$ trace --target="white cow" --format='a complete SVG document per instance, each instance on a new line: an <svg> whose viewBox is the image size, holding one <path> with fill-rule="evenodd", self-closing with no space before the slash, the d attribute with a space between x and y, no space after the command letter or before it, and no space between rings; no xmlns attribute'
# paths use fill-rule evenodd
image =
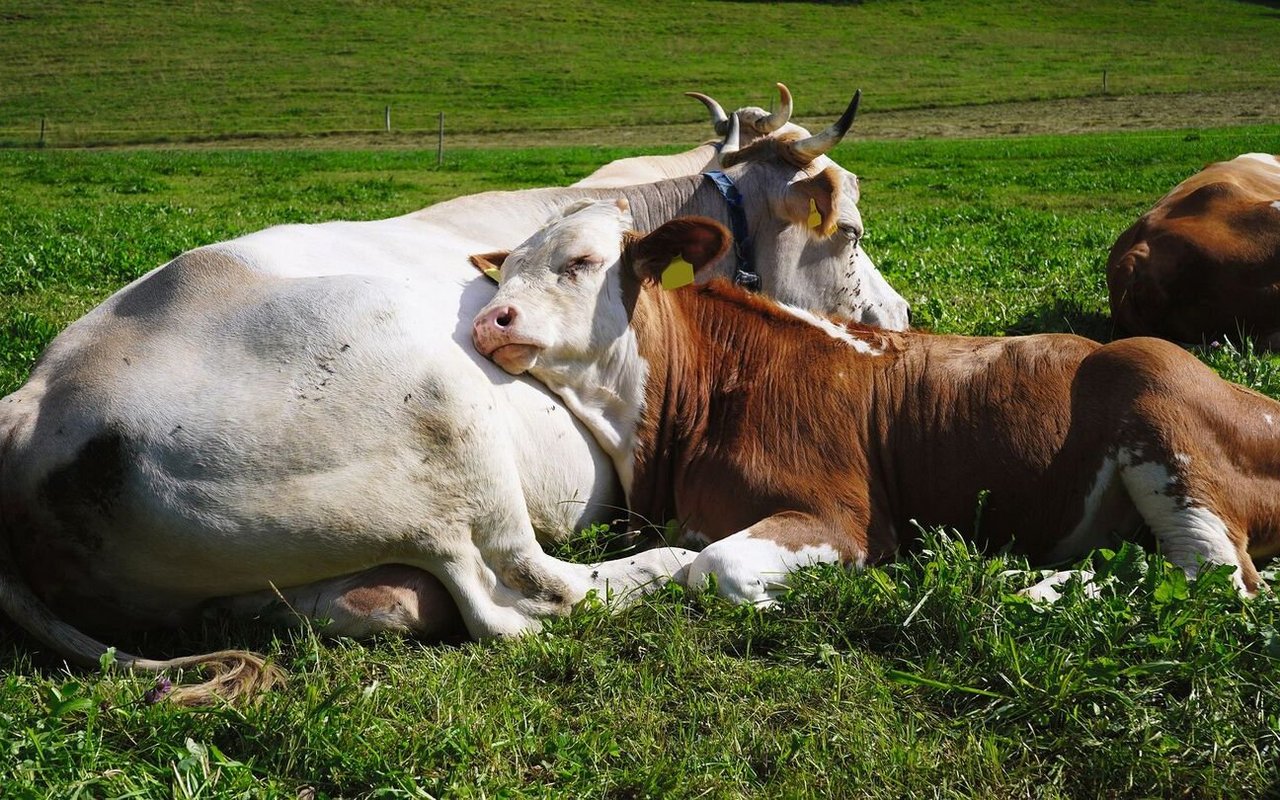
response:
<svg viewBox="0 0 1280 800"><path fill-rule="evenodd" d="M534 628L546 616L565 613L591 590L625 597L665 578L690 559L687 551L659 550L589 567L546 556L535 533L551 538L609 514L622 501L611 464L581 425L540 384L507 375L471 350L469 324L493 290L466 262L466 252L514 245L574 201L623 198L641 230L689 212L729 222L724 198L697 176L614 190L554 189L485 193L385 221L281 226L184 254L122 289L53 340L22 388L0 401L0 606L16 622L74 662L93 665L107 646L70 623L98 631L182 622L216 601L249 611L278 596L299 614L333 618L338 633L402 630L429 636L458 617L473 636L505 635ZM798 304L844 313L850 254L862 232L856 178L822 155L839 141L852 121L852 106L837 124L817 136L758 141L727 172L742 190L764 290ZM152 670L203 663L226 674L187 692L187 701L250 690L276 677L254 654L231 651L160 662L118 653L118 663Z"/></svg>
<svg viewBox="0 0 1280 800"><path fill-rule="evenodd" d="M719 167L720 141L714 140L680 153L662 156L643 156L620 159L605 165L571 186L589 188L618 187L701 173ZM908 328L909 322L909 306L888 283L859 242L851 257L851 279L848 289L862 301L846 309L848 317L864 324L897 330ZM808 135L807 131L789 121L793 106L792 95L784 84L776 83L780 96L780 109L772 113L758 107L741 107L728 116L717 101L704 94L690 91L685 94L700 100L708 107L716 134L727 137L732 125L738 125L740 146L746 146L761 138L794 134Z"/></svg>

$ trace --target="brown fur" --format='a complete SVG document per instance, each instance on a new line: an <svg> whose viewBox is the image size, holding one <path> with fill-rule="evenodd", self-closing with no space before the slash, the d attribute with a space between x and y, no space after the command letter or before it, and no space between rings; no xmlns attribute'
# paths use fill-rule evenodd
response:
<svg viewBox="0 0 1280 800"><path fill-rule="evenodd" d="M480 273L485 274L487 269L500 270L504 261L510 253L509 251L495 251L487 253L471 255L468 259L469 263Z"/></svg>
<svg viewBox="0 0 1280 800"><path fill-rule="evenodd" d="M1246 554L1268 555L1280 548L1280 430L1263 421L1269 413L1280 426L1280 403L1226 382L1181 349L1154 339L1132 339L1105 346L1070 335L984 338L892 333L846 324L845 331L883 352L871 357L773 304L720 281L678 293L645 287L631 321L649 368L631 498L635 512L647 519L674 519L714 541L781 514L814 520L796 528L795 548L813 544L819 530L848 563L889 560L918 523L951 527L996 547L1012 541L1035 559L1052 553L1081 520L1087 496L1105 459L1114 459L1120 448L1171 471L1175 488L1190 506L1204 506L1226 522L1242 563L1243 582L1252 591L1259 580ZM1102 505L1096 533L1130 533L1140 518L1118 483ZM769 538L788 543L785 524Z"/></svg>
<svg viewBox="0 0 1280 800"><path fill-rule="evenodd" d="M1269 339L1280 331L1280 210L1270 205L1280 198L1280 174L1253 160L1214 163L1177 186L1120 236L1110 252L1107 267L1111 310L1119 331L1131 335L1153 335L1193 343L1244 332L1269 347L1280 343Z"/></svg>

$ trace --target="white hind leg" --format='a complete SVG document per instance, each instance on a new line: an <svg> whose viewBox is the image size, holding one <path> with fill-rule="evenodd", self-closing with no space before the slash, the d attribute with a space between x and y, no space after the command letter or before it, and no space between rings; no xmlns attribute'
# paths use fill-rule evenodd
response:
<svg viewBox="0 0 1280 800"><path fill-rule="evenodd" d="M1018 594L1037 602L1056 603L1062 596L1060 588L1074 578L1082 584L1084 595L1091 599L1099 597L1102 589L1094 581L1095 573L1089 570L1067 570L1048 573L1040 572L1042 579L1031 586L1019 591ZM1022 570L1011 570L1002 574L1010 577L1023 574Z"/></svg>
<svg viewBox="0 0 1280 800"><path fill-rule="evenodd" d="M1139 458L1129 451L1121 450L1119 454L1122 481L1135 506L1156 537L1166 558L1181 568L1193 579L1206 564L1224 564L1236 567L1232 580L1243 595L1252 596L1258 585L1258 576L1242 545L1244 536L1208 503L1213 493L1208 486L1196 486L1187 472L1187 457L1174 456L1173 464Z"/></svg>

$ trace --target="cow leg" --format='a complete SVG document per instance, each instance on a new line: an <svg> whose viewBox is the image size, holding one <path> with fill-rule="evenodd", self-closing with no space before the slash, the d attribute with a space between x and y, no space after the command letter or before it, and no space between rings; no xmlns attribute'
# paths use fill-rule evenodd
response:
<svg viewBox="0 0 1280 800"><path fill-rule="evenodd" d="M1037 602L1056 603L1062 596L1060 588L1074 578L1080 581L1083 586L1084 595L1089 598L1096 598L1101 594L1101 588L1093 581L1095 574L1092 570L1064 570L1045 575L1041 571L1042 579L1031 586L1019 591L1018 594ZM1002 574L1010 576L1024 574L1019 569Z"/></svg>
<svg viewBox="0 0 1280 800"><path fill-rule="evenodd" d="M1208 563L1234 566L1233 581L1243 595L1253 595L1261 583L1250 554L1263 556L1275 545L1280 527L1280 403L1224 381L1209 368L1169 342L1146 338L1118 340L1099 349L1082 361L1072 390L1078 418L1111 419L1117 423L1106 458L1116 466L1122 489L1157 540L1164 555L1193 578Z"/></svg>
<svg viewBox="0 0 1280 800"><path fill-rule="evenodd" d="M778 595L785 591L790 573L803 567L821 563L862 563L849 550L848 537L817 518L800 512L781 512L707 546L691 564L685 577L685 583L692 588L703 585L709 576L714 576L718 592L732 601L766 607L774 604Z"/></svg>
<svg viewBox="0 0 1280 800"><path fill-rule="evenodd" d="M362 638L386 631L431 640L453 637L467 632L463 614L444 583L426 570L395 564L301 586L253 593L213 601L208 607L228 610L235 616L260 618L277 625L293 626L309 622L317 625L325 636ZM461 580L456 583L476 607L474 613L481 617L479 636L512 633L537 627L542 617L566 613L592 589L619 608L669 579L697 554L663 548L596 565L582 565L559 561L539 552L506 560L500 573L482 563L470 564L476 575L489 576L494 582Z"/></svg>
<svg viewBox="0 0 1280 800"><path fill-rule="evenodd" d="M698 554L677 548L658 548L615 560L594 564L576 564L553 558L541 550L530 528L520 546L495 550L477 549L446 561L436 573L459 605L472 635L480 638L514 634L537 629L544 618L565 615L591 592L618 611L643 595L660 587L680 572Z"/></svg>
<svg viewBox="0 0 1280 800"><path fill-rule="evenodd" d="M1224 496L1224 492L1190 471L1176 458L1137 461L1131 453L1120 451L1120 475L1128 494L1145 522L1157 539L1166 558L1181 568L1193 579L1206 564L1227 564L1236 568L1233 580L1242 594L1253 596L1260 583L1260 578L1247 552L1247 535L1244 529L1213 500Z"/></svg>
<svg viewBox="0 0 1280 800"><path fill-rule="evenodd" d="M440 579L427 570L399 564L385 565L362 572L299 586L222 598L206 605L210 608L227 610L238 617L255 617L286 627L313 622L325 636L362 638L386 631L431 640L450 638L470 631L480 637L514 634L537 628L545 617L566 614L592 590L618 610L666 581L696 557L695 553L666 547L595 565L574 564L549 557L536 547L524 553L491 556L493 564L481 558L456 558L457 568L443 568ZM462 606L454 600L460 593Z"/></svg>

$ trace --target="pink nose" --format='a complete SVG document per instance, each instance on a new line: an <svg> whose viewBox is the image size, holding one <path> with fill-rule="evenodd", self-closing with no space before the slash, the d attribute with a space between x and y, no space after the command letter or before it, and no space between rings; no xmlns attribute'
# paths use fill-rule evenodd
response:
<svg viewBox="0 0 1280 800"><path fill-rule="evenodd" d="M500 306L491 309L478 316L473 323L473 340L480 352L486 356L506 342L511 328L518 316L516 308L512 306Z"/></svg>

